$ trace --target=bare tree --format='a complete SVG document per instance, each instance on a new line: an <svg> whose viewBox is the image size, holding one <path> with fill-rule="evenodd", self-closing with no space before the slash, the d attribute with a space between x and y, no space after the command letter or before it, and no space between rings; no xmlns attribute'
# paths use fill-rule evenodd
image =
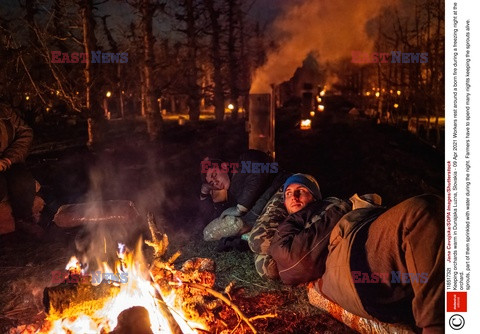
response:
<svg viewBox="0 0 480 334"><path fill-rule="evenodd" d="M249 92L251 87L252 75L252 65L251 61L252 55L249 51L250 50L254 51L251 53L258 51L254 48L250 48L248 43L253 42L252 36L248 34L248 25L245 19L246 14L240 5L238 9L239 21L239 63L240 67L239 84L239 93L243 98L243 105L244 111L247 109L246 106L249 100Z"/></svg>
<svg viewBox="0 0 480 334"><path fill-rule="evenodd" d="M162 119L156 97L154 86L153 73L155 58L153 48L155 40L153 36L152 22L154 16L158 9L164 7L164 5L150 0L141 0L140 6L141 18L141 27L144 46L144 58L143 71L144 79L143 83L145 91L145 104L146 110L147 130L151 140L155 140L158 136L161 125Z"/></svg>
<svg viewBox="0 0 480 334"><path fill-rule="evenodd" d="M377 32L376 50L380 52L387 50L397 50L406 53L427 55L428 60L405 62L389 62L382 64L373 64L378 67L374 86L380 89L378 112L387 112L393 116L396 124L402 124L401 120L415 118L417 127L416 132L423 135L427 141L439 146L441 137L439 120L444 114L444 80L443 76L444 56L444 5L443 0L414 0L414 6L410 7L411 13L401 13L397 10L384 12L378 19L381 23ZM433 128L435 130L434 137L431 137ZM431 119L435 119L433 125Z"/></svg>
<svg viewBox="0 0 480 334"><path fill-rule="evenodd" d="M163 121L157 101L157 95L154 72L156 63L154 49L155 39L153 31L153 20L159 11L163 11L165 7L165 3L154 0L127 0L127 3L136 10L140 17L141 42L139 46L143 54L143 61L141 67L141 92L142 114L146 117L147 130L150 140L156 140L161 131ZM130 29L135 40L135 28L132 24Z"/></svg>
<svg viewBox="0 0 480 334"><path fill-rule="evenodd" d="M191 121L199 121L200 109L201 91L198 83L199 79L198 59L199 39L199 30L196 23L198 19L199 15L197 11L198 7L195 0L184 0L182 4L184 11L183 19L186 27L183 31L185 33L187 41L186 47L187 47L186 71L187 77L187 87L189 115Z"/></svg>
<svg viewBox="0 0 480 334"><path fill-rule="evenodd" d="M86 60L84 69L85 85L85 107L92 112L96 114L99 110L93 110L99 108L99 103L92 94L93 89L94 69L92 65L91 52L97 49L97 43L95 35L95 29L96 23L93 14L94 5L92 0L79 0L80 11L82 20L83 44L83 48L86 55Z"/></svg>
<svg viewBox="0 0 480 334"><path fill-rule="evenodd" d="M93 0L79 0L78 3L80 10L82 26L83 48L85 55L85 65L84 69L85 87L85 107L89 116L87 120L88 124L88 145L91 146L99 142L103 132L103 114L101 111L101 105L99 99L99 95L98 82L95 80L96 78L95 68L92 63L92 51L97 51L97 40L95 34L96 23L93 12L94 8L94 4Z"/></svg>
<svg viewBox="0 0 480 334"><path fill-rule="evenodd" d="M122 69L123 67L121 63L116 63L112 65L116 68L113 77L113 85L115 88L115 92L114 96L118 99L118 106L119 104L121 118L125 118L124 105L124 99L123 80L121 80L122 76ZM102 20L102 24L104 32L107 38L108 43L110 47L111 52L115 53L119 53L119 49L118 44L115 40L107 24L107 18L111 15L106 15L101 18Z"/></svg>
<svg viewBox="0 0 480 334"><path fill-rule="evenodd" d="M220 10L215 7L214 0L204 0L210 20L211 46L212 61L214 70L214 103L215 117L217 121L223 121L225 110L225 97L224 92L222 71L223 63L221 52L220 38L221 26L219 22Z"/></svg>
<svg viewBox="0 0 480 334"><path fill-rule="evenodd" d="M235 119L238 117L238 106L239 90L238 86L239 78L239 65L237 53L237 37L238 15L238 5L236 0L227 0L227 8L228 12L227 16L228 22L228 40L227 45L228 55L229 77L230 101L233 105L232 114L232 118Z"/></svg>

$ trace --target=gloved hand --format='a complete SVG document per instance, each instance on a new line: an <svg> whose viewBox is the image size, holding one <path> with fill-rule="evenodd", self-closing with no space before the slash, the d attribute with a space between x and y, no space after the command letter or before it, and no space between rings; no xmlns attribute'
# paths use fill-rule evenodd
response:
<svg viewBox="0 0 480 334"><path fill-rule="evenodd" d="M222 219L226 216L230 216L239 217L244 213L240 211L236 205L235 207L231 207L226 209L221 213L220 218L221 219Z"/></svg>
<svg viewBox="0 0 480 334"><path fill-rule="evenodd" d="M210 184L206 183L203 183L201 188L200 199L202 200L206 199L208 195L210 195L213 188Z"/></svg>
<svg viewBox="0 0 480 334"><path fill-rule="evenodd" d="M210 184L206 183L203 183L201 187L201 194L206 195L210 194L211 190L213 190L213 188Z"/></svg>
<svg viewBox="0 0 480 334"><path fill-rule="evenodd" d="M9 159L3 158L4 159L0 159L0 172L6 171L11 165L11 161Z"/></svg>

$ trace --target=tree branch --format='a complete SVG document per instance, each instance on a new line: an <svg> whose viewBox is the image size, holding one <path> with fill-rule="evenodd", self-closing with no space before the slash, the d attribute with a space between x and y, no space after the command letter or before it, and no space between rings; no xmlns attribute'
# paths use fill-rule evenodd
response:
<svg viewBox="0 0 480 334"><path fill-rule="evenodd" d="M189 282L182 282L181 284L185 284L197 289L199 289L207 292L213 296L221 300L228 306L232 308L240 318L242 320L247 324L254 334L258 333L254 326L252 325L251 321L258 319L265 318L269 318L276 317L276 314L269 314L256 316L249 318L240 310L238 306L222 294L210 288L197 283ZM171 282L172 285L180 285L177 283Z"/></svg>

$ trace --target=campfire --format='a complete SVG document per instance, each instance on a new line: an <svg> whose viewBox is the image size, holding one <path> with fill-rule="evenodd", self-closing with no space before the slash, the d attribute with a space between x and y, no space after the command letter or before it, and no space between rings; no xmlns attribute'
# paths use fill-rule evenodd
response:
<svg viewBox="0 0 480 334"><path fill-rule="evenodd" d="M139 241L133 251L122 244L118 244L117 257L112 267L107 262L97 263L99 270L89 270L89 265L81 262L73 255L63 271L52 272L52 283L58 284L44 289L44 303L47 315L41 327L31 333L64 333L81 334L92 333L112 333L116 334L137 333L206 333L211 331L213 325L216 329L223 327L224 333L229 333L227 324L217 317L224 307L234 311L238 320L237 327L242 323L254 333L253 320L275 316L270 314L247 318L229 297L229 285L224 294L213 289L215 281L215 262L207 258L193 258L185 262L179 270L175 268L174 263L180 255L179 251L168 259L164 259L168 244L168 235L158 232L153 215L149 215L148 222L152 238L144 242L154 249L154 258L151 264L147 264L142 252L143 241Z"/></svg>

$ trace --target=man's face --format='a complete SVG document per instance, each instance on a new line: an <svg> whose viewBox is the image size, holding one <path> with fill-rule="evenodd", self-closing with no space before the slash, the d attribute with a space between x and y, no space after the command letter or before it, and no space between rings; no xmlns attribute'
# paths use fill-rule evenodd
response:
<svg viewBox="0 0 480 334"><path fill-rule="evenodd" d="M306 187L300 184L294 184L289 185L285 191L284 196L284 203L288 213L290 214L295 213L299 211L305 207L305 206L314 201L314 197Z"/></svg>
<svg viewBox="0 0 480 334"><path fill-rule="evenodd" d="M211 185L215 190L224 190L222 189L228 190L230 185L230 179L227 172L223 171L218 168L211 168L207 170L206 175L206 179L207 183Z"/></svg>

